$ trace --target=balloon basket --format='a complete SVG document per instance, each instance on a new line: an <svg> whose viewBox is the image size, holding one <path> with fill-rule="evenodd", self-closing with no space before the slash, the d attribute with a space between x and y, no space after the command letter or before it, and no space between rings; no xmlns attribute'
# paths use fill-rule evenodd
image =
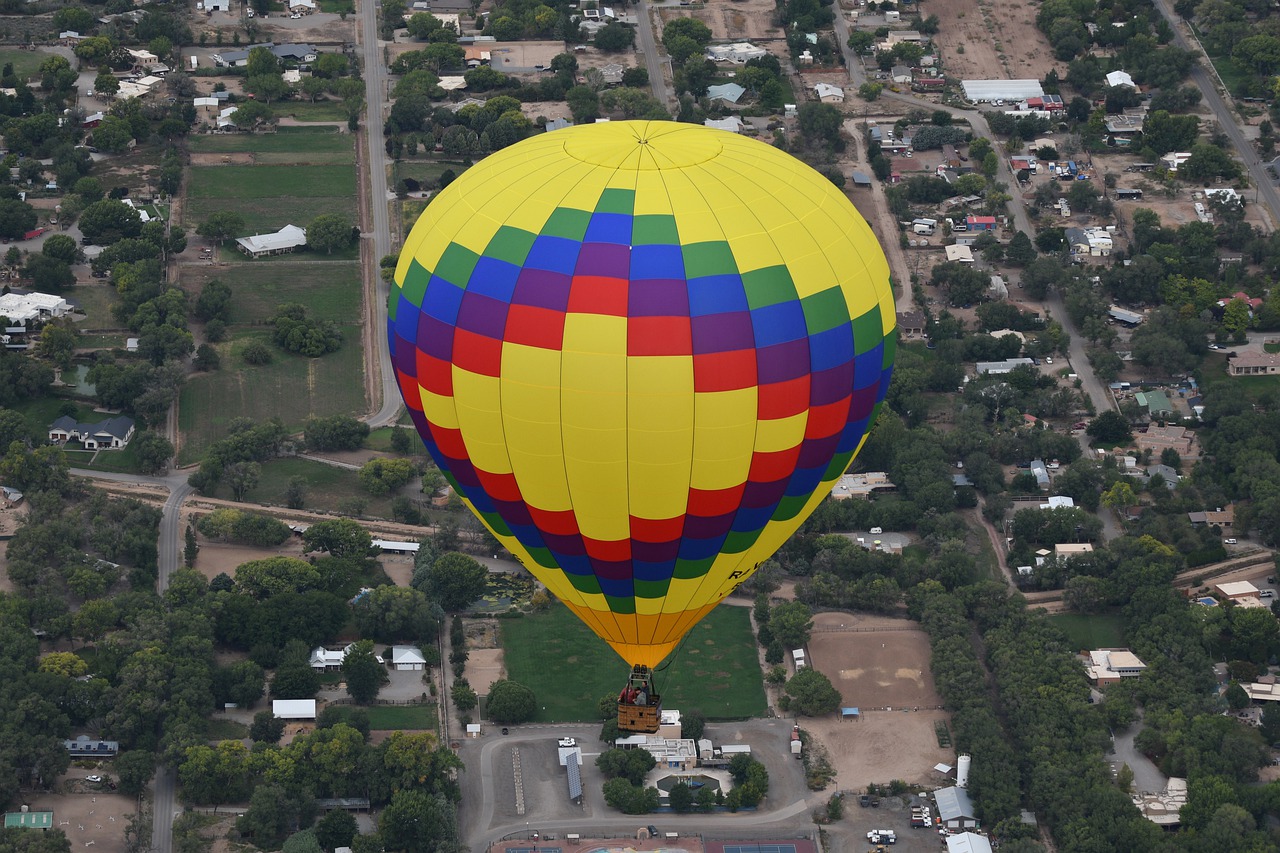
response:
<svg viewBox="0 0 1280 853"><path fill-rule="evenodd" d="M635 733L653 734L659 730L661 719L661 696L655 691L652 672L647 666L635 665L626 686L619 697L618 710L618 726L620 730Z"/></svg>

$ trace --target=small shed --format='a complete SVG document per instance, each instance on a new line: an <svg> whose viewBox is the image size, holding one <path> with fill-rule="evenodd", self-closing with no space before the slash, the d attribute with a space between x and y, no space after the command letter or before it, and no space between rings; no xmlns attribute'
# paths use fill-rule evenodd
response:
<svg viewBox="0 0 1280 853"><path fill-rule="evenodd" d="M871 176L864 172L858 171L852 171L852 178L855 188L870 188L872 184Z"/></svg>
<svg viewBox="0 0 1280 853"><path fill-rule="evenodd" d="M275 718L285 720L314 720L317 715L315 699L273 699L272 710Z"/></svg>
<svg viewBox="0 0 1280 853"><path fill-rule="evenodd" d="M29 811L25 805L22 811L4 814L4 828L21 828L47 830L53 827L53 811Z"/></svg>
<svg viewBox="0 0 1280 853"><path fill-rule="evenodd" d="M851 719L855 721L860 720L860 711L859 707L841 707L841 719L844 720Z"/></svg>

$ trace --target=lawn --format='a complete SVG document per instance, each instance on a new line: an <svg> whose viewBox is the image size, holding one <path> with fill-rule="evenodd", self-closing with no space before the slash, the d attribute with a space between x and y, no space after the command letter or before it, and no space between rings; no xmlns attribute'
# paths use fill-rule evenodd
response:
<svg viewBox="0 0 1280 853"><path fill-rule="evenodd" d="M1280 352L1280 343L1264 343L1263 346L1265 352L1270 353L1275 353Z"/></svg>
<svg viewBox="0 0 1280 853"><path fill-rule="evenodd" d="M1075 650L1123 647L1124 643L1123 617L1119 615L1054 614L1047 617L1049 621L1061 630L1066 636Z"/></svg>
<svg viewBox="0 0 1280 853"><path fill-rule="evenodd" d="M598 721L597 704L601 696L616 695L627 678L628 666L601 640L562 605L555 605L548 611L502 622L502 639L505 666L510 678L533 688L541 710L535 719L541 722ZM761 716L767 711L756 647L746 608L720 606L694 627L674 654L669 668L657 677L665 708L702 711L709 719L728 719Z"/></svg>
<svg viewBox="0 0 1280 853"><path fill-rule="evenodd" d="M238 740L247 737L249 733L248 727L237 721L229 719L219 718L206 721L206 736L208 740Z"/></svg>
<svg viewBox="0 0 1280 853"><path fill-rule="evenodd" d="M430 157L404 159L393 164L393 183L397 183L401 180L408 178L416 180L427 189L435 189L442 174L446 171L452 171L457 178L468 167L460 162L453 162L440 160Z"/></svg>
<svg viewBox="0 0 1280 853"><path fill-rule="evenodd" d="M43 52L14 49L0 49L0 66L12 63L15 76L24 80L30 77L36 76L43 61L49 58L49 54Z"/></svg>
<svg viewBox="0 0 1280 853"><path fill-rule="evenodd" d="M91 422L103 419L108 415L94 412L93 407L64 397L48 396L28 400L15 404L10 407L24 416L31 430L38 436L47 436L50 424L62 414L62 409L69 403L75 406L76 412L71 415L81 422Z"/></svg>
<svg viewBox="0 0 1280 853"><path fill-rule="evenodd" d="M135 444L131 444L120 450L102 451L95 455L93 451L77 450L67 450L67 456L72 466L91 470L121 473L140 473ZM103 414L93 414L92 419L103 418Z"/></svg>
<svg viewBox="0 0 1280 853"><path fill-rule="evenodd" d="M104 281L103 283L79 286L72 291L71 296L80 307L80 311L85 314L85 319L78 325L85 329L111 329L120 328L120 324L116 321L111 312L111 308L118 300L116 290Z"/></svg>
<svg viewBox="0 0 1280 853"><path fill-rule="evenodd" d="M216 345L223 362L221 370L194 376L182 387L179 400L179 426L184 436L179 458L184 465L200 460L210 443L226 436L228 423L235 417L247 417L257 422L278 416L290 431L300 430L308 417L359 413L366 408L363 377L364 358L361 349L361 327L347 324L342 330L346 340L338 351L316 359L286 353L272 346L274 360L270 365L246 366L240 354L250 341L257 339L271 344L268 332L240 332L229 341Z"/></svg>
<svg viewBox="0 0 1280 853"><path fill-rule="evenodd" d="M371 730L438 730L438 706L434 704L427 705L410 705L404 706L376 705L364 708L368 716Z"/></svg>
<svg viewBox="0 0 1280 853"><path fill-rule="evenodd" d="M353 497L364 498L367 502L363 515L383 518L390 517L391 497L371 497L360 485L356 471L333 466L311 460L293 457L270 460L262 464L262 473L258 486L246 494L246 500L266 505L284 505L287 486L292 477L301 477L307 484L304 502L304 509L318 511L337 511L345 501ZM230 490L223 488L218 495L230 498Z"/></svg>
<svg viewBox="0 0 1280 853"><path fill-rule="evenodd" d="M296 256L285 255L265 265L257 262L239 265L232 269L213 267L185 267L182 271L182 286L193 304L206 282L217 278L230 286L233 292L231 320L233 327L264 323L274 314L278 305L293 302L306 304L309 315L322 319L330 319L343 324L357 321L362 314L361 272L358 263L298 264Z"/></svg>

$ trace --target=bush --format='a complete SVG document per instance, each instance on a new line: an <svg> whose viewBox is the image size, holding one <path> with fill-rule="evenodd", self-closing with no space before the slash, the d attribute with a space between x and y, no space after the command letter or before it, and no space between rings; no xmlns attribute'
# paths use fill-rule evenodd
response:
<svg viewBox="0 0 1280 853"><path fill-rule="evenodd" d="M290 536L291 531L288 525L273 517L258 513L228 508L213 511L199 520L198 529L205 537L231 543L267 547L283 544Z"/></svg>
<svg viewBox="0 0 1280 853"><path fill-rule="evenodd" d="M508 680L498 680L491 685L487 700L486 708L489 718L494 722L500 724L513 724L526 722L534 718L537 710L536 699L532 690L523 684Z"/></svg>
<svg viewBox="0 0 1280 853"><path fill-rule="evenodd" d="M253 341L245 346L241 353L242 358L246 364L257 366L267 365L273 362L274 358L270 350L265 344L260 341Z"/></svg>

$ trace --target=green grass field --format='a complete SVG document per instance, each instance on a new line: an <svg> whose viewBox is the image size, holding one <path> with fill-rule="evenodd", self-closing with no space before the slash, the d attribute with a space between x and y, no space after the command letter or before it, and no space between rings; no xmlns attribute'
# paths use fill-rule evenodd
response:
<svg viewBox="0 0 1280 853"><path fill-rule="evenodd" d="M194 135L188 140L193 153L237 153L246 152L254 154L257 162L301 163L314 164L337 163L354 163L354 140L351 135L338 133L328 128L288 128L295 132L255 135L243 134L221 135Z"/></svg>
<svg viewBox="0 0 1280 853"><path fill-rule="evenodd" d="M21 79L25 79L34 76L38 73L40 65L51 55L40 51L31 51L8 48L0 50L0 67L6 64L13 64L15 76Z"/></svg>
<svg viewBox="0 0 1280 853"><path fill-rule="evenodd" d="M67 453L71 466L99 471L122 473L140 473L135 446L131 444L120 450L98 452L95 457L94 452L81 450L68 450ZM100 418L105 416L96 413L93 418Z"/></svg>
<svg viewBox="0 0 1280 853"><path fill-rule="evenodd" d="M74 416L78 421L90 422L99 420L107 416L94 412L92 406L79 401L57 396L49 396L24 401L9 407L24 416L31 430L38 436L47 437L49 425L62 414L60 410L70 402L77 408Z"/></svg>
<svg viewBox="0 0 1280 853"><path fill-rule="evenodd" d="M1123 617L1114 615L1055 614L1048 616L1049 621L1061 630L1068 638L1074 649L1092 649L1120 647L1124 645Z"/></svg>
<svg viewBox="0 0 1280 853"><path fill-rule="evenodd" d="M434 189L443 173L447 171L452 171L456 177L466 170L467 166L463 163L440 160L430 157L420 157L401 160L394 163L392 173L393 183L397 183L402 179L411 178L420 182L428 189Z"/></svg>
<svg viewBox="0 0 1280 853"><path fill-rule="evenodd" d="M113 287L105 282L101 285L77 286L72 294L86 318L78 324L82 329L111 329L120 328L120 325L112 315L111 308L118 300L118 295ZM122 336L120 345L124 345ZM82 342L80 346L88 346Z"/></svg>
<svg viewBox="0 0 1280 853"><path fill-rule="evenodd" d="M368 715L371 730L438 730L438 712L436 704L399 706L379 705L370 706L364 709Z"/></svg>
<svg viewBox="0 0 1280 853"><path fill-rule="evenodd" d="M294 458L279 458L263 463L260 481L257 487L246 494L246 500L267 505L284 505L286 488L290 479L296 476L308 483L304 501L304 509L320 511L338 511L349 497L359 497L368 501L363 514L373 517L386 518L390 516L391 497L371 497L359 484L357 472L306 459ZM230 498L230 490L222 486L216 496Z"/></svg>
<svg viewBox="0 0 1280 853"><path fill-rule="evenodd" d="M271 365L247 366L240 355L245 345L255 338L271 344L268 332L241 332L217 347L222 359L221 370L194 376L183 386L179 400L179 425L184 437L179 457L183 464L198 461L210 443L225 436L230 419L247 416L257 421L279 416L290 431L300 430L308 417L360 412L365 406L360 326L347 324L343 329L345 341L338 351L316 359L289 354L272 347L275 359Z"/></svg>
<svg viewBox="0 0 1280 853"><path fill-rule="evenodd" d="M281 303L297 302L305 304L310 315L320 319L330 319L345 325L360 319L362 297L359 265L355 263L298 263L298 256L285 255L265 264L257 262L238 265L233 269L213 267L187 267L182 269L182 286L192 304L208 281L218 279L229 285L233 292L231 321L233 328L266 322Z"/></svg>
<svg viewBox="0 0 1280 853"><path fill-rule="evenodd" d="M505 667L511 679L532 687L541 709L535 720L542 722L581 722L598 720L597 703L605 695L616 695L626 681L628 666L565 607L558 604L546 612L502 622L502 641ZM767 706L747 609L722 605L691 630L658 680L664 707L683 710L699 709L710 719L741 718L764 715Z"/></svg>
<svg viewBox="0 0 1280 853"><path fill-rule="evenodd" d="M341 101L324 100L316 102L302 101L291 101L278 105L276 109L277 114L290 116L301 122L346 122L348 118L347 108Z"/></svg>

